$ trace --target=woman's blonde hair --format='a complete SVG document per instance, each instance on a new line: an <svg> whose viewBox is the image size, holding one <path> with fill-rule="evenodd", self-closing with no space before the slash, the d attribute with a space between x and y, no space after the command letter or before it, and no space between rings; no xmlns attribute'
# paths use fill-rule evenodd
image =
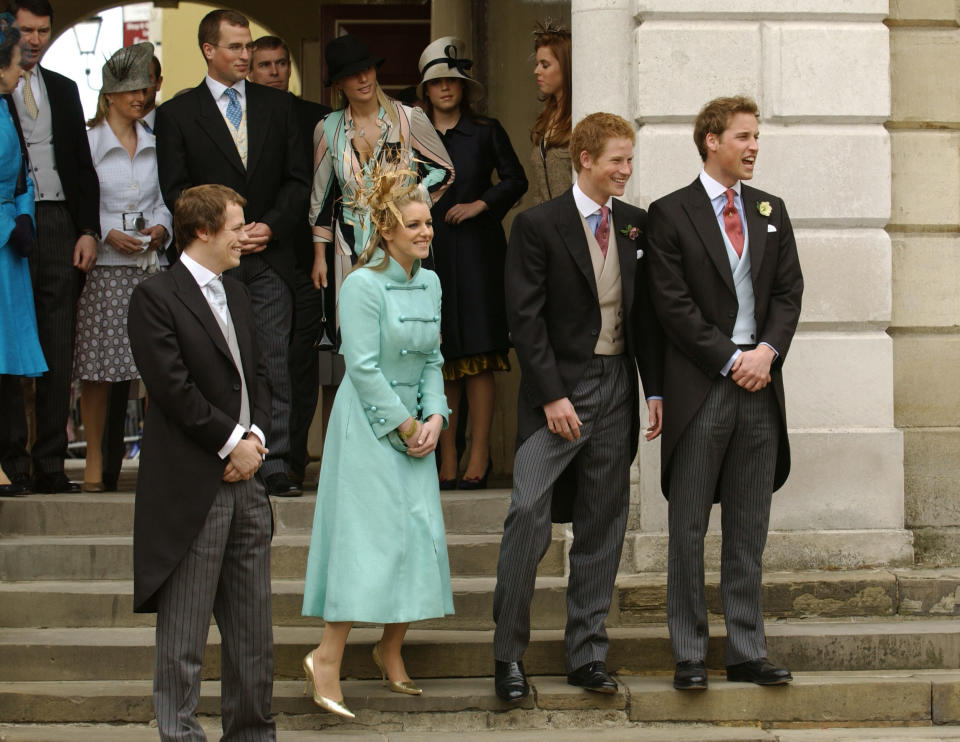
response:
<svg viewBox="0 0 960 742"><path fill-rule="evenodd" d="M375 88L376 96L379 104L386 112L391 125L395 127L399 125L399 117L397 111L397 101L389 97L381 87L379 82L375 82ZM341 87L335 83L335 88L337 96L336 105L337 110L346 108L349 102Z"/></svg>
<svg viewBox="0 0 960 742"><path fill-rule="evenodd" d="M357 207L368 208L373 229L372 235L366 247L358 258L357 268L365 266L375 270L384 270L390 261L385 259L375 264L369 264L381 247L385 249L383 234L391 231L401 224L403 220L401 210L409 204L416 202L431 206L430 198L425 188L420 185L416 173L409 169L387 165L379 168L370 181L370 186L360 189L355 203Z"/></svg>
<svg viewBox="0 0 960 742"><path fill-rule="evenodd" d="M108 111L109 103L106 96L103 92L100 92L98 96L97 107L94 117L88 120L86 124L88 128L94 128L103 122L106 118Z"/></svg>

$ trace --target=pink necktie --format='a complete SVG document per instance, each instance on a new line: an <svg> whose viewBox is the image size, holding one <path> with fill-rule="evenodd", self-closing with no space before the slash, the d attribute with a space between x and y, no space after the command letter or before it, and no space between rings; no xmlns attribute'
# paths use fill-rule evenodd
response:
<svg viewBox="0 0 960 742"><path fill-rule="evenodd" d="M609 223L609 209L605 204L601 209L600 219L595 234L595 236L604 258L606 257L608 246L610 230Z"/></svg>
<svg viewBox="0 0 960 742"><path fill-rule="evenodd" d="M742 256L744 244L744 237L739 213L734 203L735 190L731 189L726 189L725 194L728 199L723 211L724 221L724 228L727 235L737 254L738 258Z"/></svg>

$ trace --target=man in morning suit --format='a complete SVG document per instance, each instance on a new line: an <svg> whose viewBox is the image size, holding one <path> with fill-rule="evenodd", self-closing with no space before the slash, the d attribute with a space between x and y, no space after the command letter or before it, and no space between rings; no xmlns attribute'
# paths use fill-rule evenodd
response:
<svg viewBox="0 0 960 742"><path fill-rule="evenodd" d="M270 570L271 508L261 480L255 476L261 465L270 412L270 390L266 364L260 352L249 293L242 282L220 274L240 263L244 231L243 197L222 185L201 185L183 192L174 210L175 238L184 251L177 265L144 281L132 294L127 321L131 347L149 397L143 433L135 505L134 540L134 611L157 613L154 703L161 741L196 742L207 740L195 717L200 690L200 671L212 612L221 635L221 690L224 739L262 742L276 739L271 710L273 661Z"/></svg>
<svg viewBox="0 0 960 742"><path fill-rule="evenodd" d="M551 508L555 484L562 474L572 475L575 488L571 514L575 537L569 554L570 574L567 591L566 661L568 683L601 693L615 693L617 686L604 667L609 644L604 625L609 608L624 537L629 501L629 468L637 450L640 424L637 373L639 367L649 413L648 441L660 433L662 362L662 339L649 297L643 234L646 212L620 200L632 171L633 129L626 120L608 113L594 113L577 124L570 139L571 157L578 174L576 184L561 196L521 213L513 223L506 263L507 320L522 370L518 406L518 444L514 466L514 486L500 550L494 605L495 691L500 698L515 703L529 694L522 659L529 642L530 610L538 564L551 541Z"/></svg>
<svg viewBox="0 0 960 742"><path fill-rule="evenodd" d="M23 77L12 95L28 152L30 173L35 183L37 247L30 255L39 337L49 371L36 380L36 441L27 453L27 426L19 377L0 376L0 463L14 485L41 493L78 493L80 486L68 480L64 472L73 363L76 306L82 277L96 262L99 234L99 180L91 158L77 85L72 80L38 65L50 42L53 10L48 0L17 0L8 6L21 32ZM34 476L30 480L31 458Z"/></svg>
<svg viewBox="0 0 960 742"><path fill-rule="evenodd" d="M704 163L700 176L689 185L654 202L649 210L648 233L653 300L666 337L661 484L669 503L668 622L676 665L674 684L678 690L706 689L707 612L704 594L703 544L712 503L720 502L722 516L721 595L727 631L726 648L727 680L773 685L791 682L790 672L767 661L761 599L761 562L767 534L772 493L785 482L790 464L781 369L799 320L803 281L791 224L782 199L742 184L753 176L759 137L757 106L749 97L713 99L699 112L694 129L694 140Z"/></svg>
<svg viewBox="0 0 960 742"><path fill-rule="evenodd" d="M324 270L333 260L333 243L313 243L311 228L305 219L297 223L292 239L296 262L294 292L294 322L289 352L292 399L290 425L289 474L298 491L302 486L308 457L307 440L319 396L320 376L319 354L314 344L321 332L322 318L335 316L333 292L324 293L321 289L326 283L326 274L313 276L315 264ZM291 71L289 50L283 40L275 36L264 36L254 40L252 48L249 81L287 92ZM291 94L301 130L304 162L313 163L313 136L317 124L331 111L329 107ZM324 394L324 430L332 406L333 394ZM315 261L315 250L323 251L324 261ZM328 305L325 313L323 304L326 298Z"/></svg>
<svg viewBox="0 0 960 742"><path fill-rule="evenodd" d="M251 40L248 18L232 10L215 10L207 14L199 24L198 41L207 64L207 75L196 88L177 96L157 108L156 128L159 178L162 193L171 212L180 193L196 184L217 183L231 187L246 198L247 229L243 238L243 257L236 275L249 288L262 351L267 359L273 394L270 431L271 453L264 464L263 473L268 493L283 496L300 493L288 478L289 431L291 402L288 350L292 322L295 255L291 238L306 213L311 179L310 161L303 158L304 149L291 95L247 81Z"/></svg>

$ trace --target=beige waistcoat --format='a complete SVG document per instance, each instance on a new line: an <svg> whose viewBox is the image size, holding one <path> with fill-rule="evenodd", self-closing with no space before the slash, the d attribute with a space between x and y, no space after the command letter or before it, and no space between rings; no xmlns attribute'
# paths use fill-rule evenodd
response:
<svg viewBox="0 0 960 742"><path fill-rule="evenodd" d="M625 352L621 272L615 234L611 224L608 250L605 258L589 225L581 214L581 220L586 237L596 282L601 314L601 328L594 352L598 355L618 355Z"/></svg>

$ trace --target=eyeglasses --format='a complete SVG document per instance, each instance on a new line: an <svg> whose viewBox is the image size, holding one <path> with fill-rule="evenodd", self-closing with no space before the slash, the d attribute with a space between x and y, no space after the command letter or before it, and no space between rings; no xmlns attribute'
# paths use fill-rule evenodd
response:
<svg viewBox="0 0 960 742"><path fill-rule="evenodd" d="M255 46L254 42L248 42L247 44L235 43L227 45L211 44L211 46L228 50L229 51L234 54L241 54L244 50L253 52Z"/></svg>

